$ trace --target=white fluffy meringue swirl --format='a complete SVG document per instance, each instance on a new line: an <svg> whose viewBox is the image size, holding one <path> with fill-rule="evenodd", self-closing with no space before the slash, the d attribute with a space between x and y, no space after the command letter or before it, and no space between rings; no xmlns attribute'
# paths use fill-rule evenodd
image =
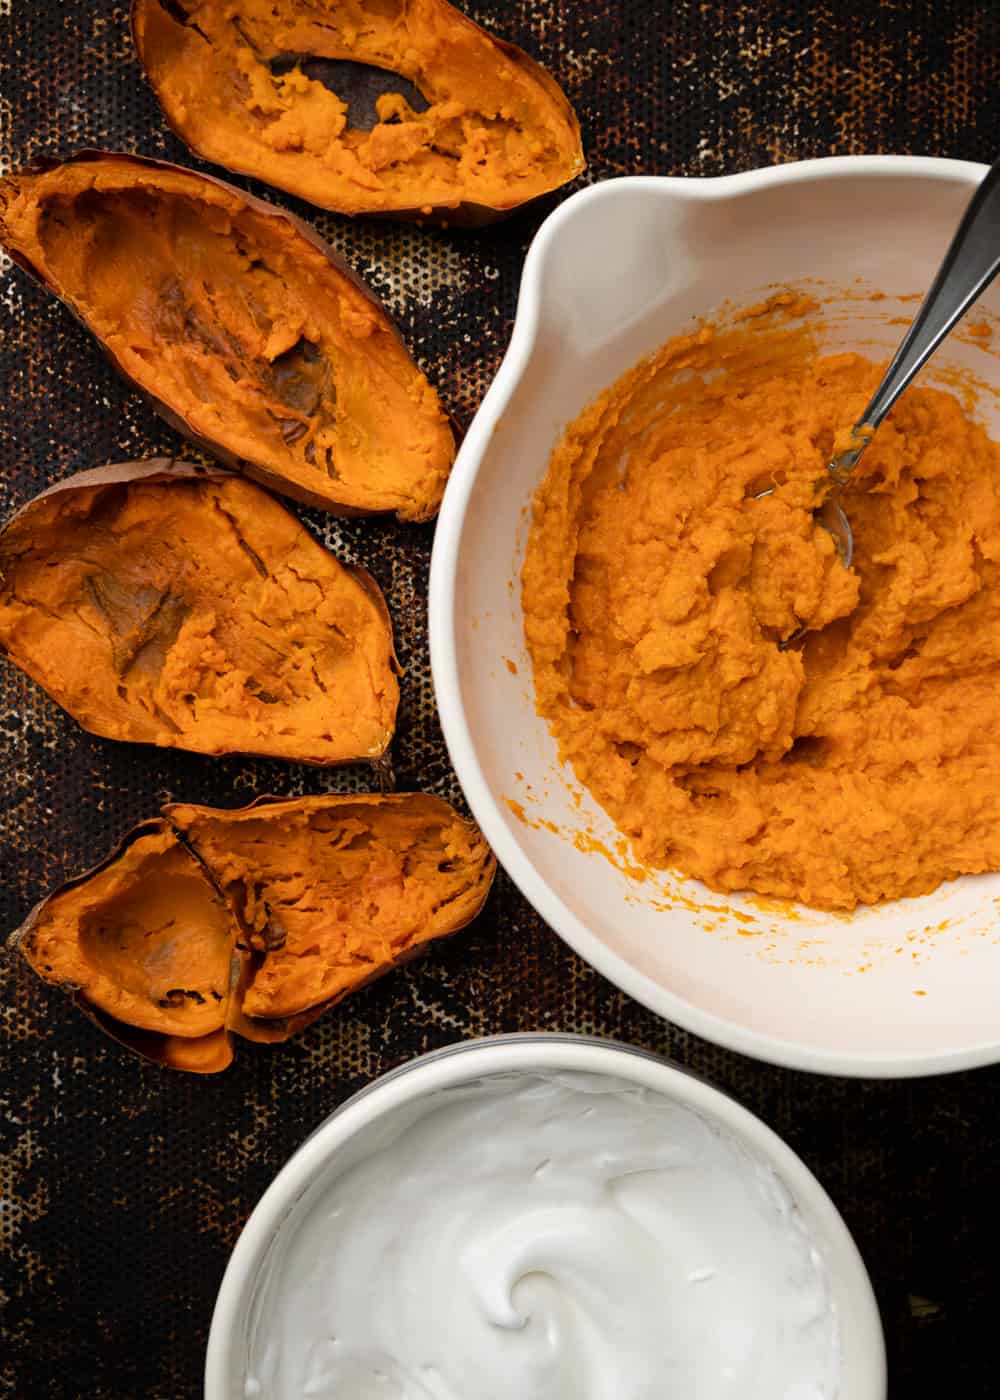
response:
<svg viewBox="0 0 1000 1400"><path fill-rule="evenodd" d="M597 1076L521 1074L495 1077L427 1098L399 1133L319 1191L287 1245L273 1256L255 1301L246 1396L266 1400L720 1400L832 1400L837 1391L838 1341L824 1268L776 1176L686 1107L618 1080Z"/></svg>

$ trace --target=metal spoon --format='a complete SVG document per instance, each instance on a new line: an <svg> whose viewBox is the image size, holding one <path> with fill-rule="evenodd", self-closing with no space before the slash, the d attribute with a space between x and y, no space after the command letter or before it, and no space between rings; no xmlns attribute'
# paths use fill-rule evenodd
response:
<svg viewBox="0 0 1000 1400"><path fill-rule="evenodd" d="M1000 271L1000 160L996 161L980 184L966 211L934 281L915 318L863 414L852 430L850 447L833 458L826 469L833 483L813 517L833 538L844 567L850 567L853 557L853 535L841 502L842 491L871 440L895 401L943 340Z"/></svg>
<svg viewBox="0 0 1000 1400"><path fill-rule="evenodd" d="M866 409L851 431L851 445L828 462L825 497L813 512L815 521L832 536L844 567L851 567L854 550L852 531L841 503L842 492L880 424L905 388L943 340L1000 271L1000 159L993 164L973 196L930 289ZM778 643L779 649L785 650L801 641L808 630L804 625ZM753 500L772 494L774 487L754 494Z"/></svg>

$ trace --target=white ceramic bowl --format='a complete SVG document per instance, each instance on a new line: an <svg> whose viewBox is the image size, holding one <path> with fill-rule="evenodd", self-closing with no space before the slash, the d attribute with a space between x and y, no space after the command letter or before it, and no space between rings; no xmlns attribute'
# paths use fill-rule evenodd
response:
<svg viewBox="0 0 1000 1400"><path fill-rule="evenodd" d="M344 1171L371 1151L426 1095L498 1073L574 1071L615 1077L649 1089L689 1108L739 1142L753 1158L773 1170L790 1193L805 1228L823 1258L838 1319L841 1348L841 1382L837 1400L884 1400L886 1389L885 1353L879 1314L863 1262L837 1210L808 1168L775 1133L730 1097L699 1078L642 1051L585 1037L540 1034L504 1036L456 1044L413 1061L374 1082L335 1111L302 1145L271 1184L247 1222L232 1255L219 1292L207 1347L205 1400L244 1400L249 1338L257 1284L270 1251L297 1228L332 1173Z"/></svg>
<svg viewBox="0 0 1000 1400"><path fill-rule="evenodd" d="M727 299L740 307L782 287L806 283L819 294L848 289L826 334L826 342L886 357L903 333L890 319L913 314L914 304L897 299L925 291L984 167L963 162L899 157L858 157L813 161L709 180L627 178L600 184L570 198L546 220L528 253L511 347L460 451L437 526L430 585L430 640L436 694L448 747L469 804L504 867L545 920L587 961L650 1009L711 1040L766 1060L829 1073L906 1076L961 1068L1000 1060L1000 877L961 879L925 897L863 910L848 918L713 894L700 884L667 876L640 881L573 837L583 829L612 849L618 836L602 811L557 762L555 743L535 713L529 660L525 652L518 583L531 498L562 428L600 391L643 356ZM945 343L924 376L961 366L992 386L1000 385L1000 356L958 334ZM981 306L989 317L1000 308L996 285ZM976 409L985 419L998 408L988 392ZM861 298L866 287L886 293L882 301Z"/></svg>

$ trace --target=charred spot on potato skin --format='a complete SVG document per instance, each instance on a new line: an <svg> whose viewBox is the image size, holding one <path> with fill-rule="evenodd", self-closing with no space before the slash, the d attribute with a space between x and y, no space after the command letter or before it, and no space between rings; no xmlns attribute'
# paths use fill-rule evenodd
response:
<svg viewBox="0 0 1000 1400"><path fill-rule="evenodd" d="M176 22L197 34L208 43L208 37L204 30L178 0L157 0L160 8Z"/></svg>
<svg viewBox="0 0 1000 1400"><path fill-rule="evenodd" d="M263 940L267 952L276 952L282 949L287 942L288 930L281 921L274 913L269 903L264 902L267 918L263 931Z"/></svg>
<svg viewBox="0 0 1000 1400"><path fill-rule="evenodd" d="M83 580L86 591L95 608L100 612L116 637L122 637L139 627L143 619L152 609L162 596L160 590L153 586L128 586L122 583L115 574L103 571L94 571Z"/></svg>
<svg viewBox="0 0 1000 1400"><path fill-rule="evenodd" d="M137 636L133 640L133 648L121 673L124 677L134 670L156 675L162 671L168 654L177 639L184 622L190 610L184 598L167 590L163 594Z"/></svg>
<svg viewBox="0 0 1000 1400"><path fill-rule="evenodd" d="M243 552L247 555L260 577L265 578L270 576L267 567L259 555L245 539L241 536L238 541L239 545Z"/></svg>
<svg viewBox="0 0 1000 1400"><path fill-rule="evenodd" d="M180 0L158 0L161 9L172 18L179 23L186 26L191 22L191 17L180 2Z"/></svg>
<svg viewBox="0 0 1000 1400"><path fill-rule="evenodd" d="M322 84L347 106L349 124L354 130L371 131L380 121L376 107L377 99L387 95L400 95L415 113L427 112L430 105L421 91L411 82L393 71L353 60L331 59L313 55L284 52L269 60L268 65L273 77L279 79L298 68L307 78Z"/></svg>
<svg viewBox="0 0 1000 1400"><path fill-rule="evenodd" d="M292 445L308 432L308 425L301 420L282 418L277 420L280 429L284 440L288 445Z"/></svg>
<svg viewBox="0 0 1000 1400"><path fill-rule="evenodd" d="M183 597L150 585L129 585L108 572L95 572L86 578L85 585L88 596L108 624L113 662L116 672L123 681L133 669L156 674L162 669L169 651L176 640L189 609Z"/></svg>
<svg viewBox="0 0 1000 1400"><path fill-rule="evenodd" d="M162 287L157 307L157 327L168 339L199 347L222 364L232 383L257 380L273 398L290 411L289 416L275 416L274 420L286 445L293 446L315 426L329 427L334 423L337 392L332 368L320 345L303 336L293 345L272 360L254 357L229 329L213 323L187 298L179 281L172 279ZM250 307L261 330L269 331L272 321L261 309ZM210 306L212 302L212 289L206 285L203 290Z"/></svg>
<svg viewBox="0 0 1000 1400"><path fill-rule="evenodd" d="M315 441L311 441L306 444L304 452L304 460L311 466L319 466L331 480L339 480L339 475L331 447L323 447L320 461L318 461Z"/></svg>
<svg viewBox="0 0 1000 1400"><path fill-rule="evenodd" d="M262 579L270 578L270 571L258 552L250 543L240 525L239 521L231 511L227 510L217 496L213 503L215 509L231 531L238 546L243 553L251 562L255 570Z"/></svg>
<svg viewBox="0 0 1000 1400"><path fill-rule="evenodd" d="M187 1000L199 1006L206 1004L206 997L198 991L193 989L174 988L167 991L164 997L158 999L156 1004L163 1008L175 1008L182 1007ZM222 1000L219 994L213 992L213 997L218 1000Z"/></svg>
<svg viewBox="0 0 1000 1400"><path fill-rule="evenodd" d="M236 383L243 377L247 355L240 341L231 333L206 319L200 311L188 298L181 283L175 278L171 278L161 286L155 309L156 329L169 340L200 346L206 354L221 360L231 380Z"/></svg>
<svg viewBox="0 0 1000 1400"><path fill-rule="evenodd" d="M307 417L313 417L322 406L325 410L332 408L336 401L336 388L329 362L319 346L302 336L292 347L271 361L269 375L275 395L290 409Z"/></svg>

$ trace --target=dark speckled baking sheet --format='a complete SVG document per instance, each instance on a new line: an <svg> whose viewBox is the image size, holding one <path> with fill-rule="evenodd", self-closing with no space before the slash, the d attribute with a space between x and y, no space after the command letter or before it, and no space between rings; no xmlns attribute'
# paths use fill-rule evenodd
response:
<svg viewBox="0 0 1000 1400"><path fill-rule="evenodd" d="M330 1109L379 1072L454 1038L521 1029L573 1030L620 1038L667 1054L725 1086L784 1135L818 1173L852 1228L873 1276L887 1330L894 1396L997 1396L999 1070L900 1084L827 1080L766 1067L717 1049L656 1019L589 969L555 939L502 875L483 917L448 947L371 988L282 1048L241 1047L236 1066L216 1079L166 1074L130 1058L8 958L0 962L0 1309L0 1395L111 1400L196 1398L214 1293L243 1220L280 1163ZM992 160L1000 147L1000 10L987 0L734 4L697 0L469 0L467 11L533 52L560 77L581 115L592 180L636 172L712 175L782 160L839 153L902 152ZM12 928L40 895L102 855L120 833L167 797L237 806L262 791L283 794L365 785L361 771L326 775L274 762L205 759L107 743L84 734L18 672L0 663L0 929ZM116 380L85 333L35 287L5 266L0 271L0 505L4 515L52 480L105 461L180 450L180 441ZM8 170L39 156L97 144L196 163L164 129L131 50L125 5L102 0L0 0L0 159ZM422 363L457 412L473 411L498 364L511 327L522 254L544 210L477 234L419 231L328 217L283 199L321 228L390 303ZM368 521L344 526L304 510L310 528L374 572L388 595L407 672L394 759L398 784L458 796L435 716L427 659L425 598L432 529Z"/></svg>

